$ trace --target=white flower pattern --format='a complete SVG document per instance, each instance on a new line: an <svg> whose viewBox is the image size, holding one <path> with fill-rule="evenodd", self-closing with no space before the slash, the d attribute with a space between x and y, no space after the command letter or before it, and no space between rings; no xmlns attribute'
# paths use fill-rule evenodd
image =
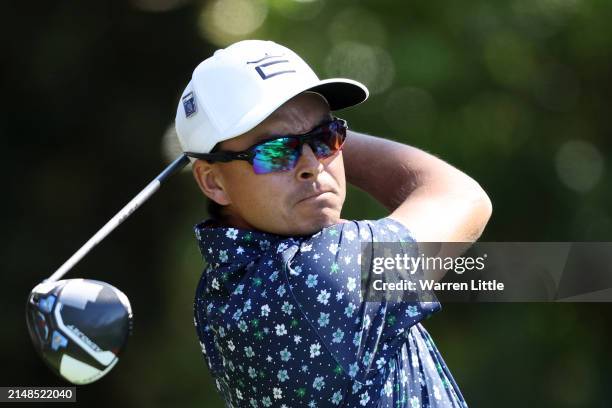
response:
<svg viewBox="0 0 612 408"><path fill-rule="evenodd" d="M362 302L367 296L360 288L361 242L414 242L408 230L395 220L385 218L374 221L351 221L326 227L312 236L284 237L259 231L209 226L204 222L196 226L196 237L207 265L198 286L194 307L195 324L203 355L213 375L217 389L229 406L239 408L281 407L321 407L333 406L391 408L441 407L463 408L467 406L441 355L426 330L419 322L440 309L439 302ZM417 395L430 398L421 400Z"/></svg>

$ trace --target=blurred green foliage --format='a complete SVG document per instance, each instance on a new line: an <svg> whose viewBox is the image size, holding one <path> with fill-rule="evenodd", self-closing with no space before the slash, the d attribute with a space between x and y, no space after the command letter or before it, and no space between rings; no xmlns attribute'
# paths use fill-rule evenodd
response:
<svg viewBox="0 0 612 408"><path fill-rule="evenodd" d="M612 95L612 2L601 0L533 0L456 2L239 0L200 3L181 0L135 0L98 2L57 1L4 3L0 14L3 62L0 66L3 93L0 126L3 156L0 166L5 177L1 216L3 229L0 248L4 262L2 308L7 319L2 338L2 385L62 385L35 355L25 328L23 308L28 291L56 268L159 171L172 154L164 150L164 135L172 124L177 101L195 66L216 49L241 38L271 39L294 49L323 77L340 75L364 81L373 93L366 103L341 113L354 129L417 146L441 157L476 179L492 197L494 213L482 241L612 241L612 190L609 182L612 145L609 101ZM69 276L102 279L122 289L133 302L136 328L119 365L106 377L91 386L78 387L77 398L83 406L183 407L222 406L200 351L192 321L192 300L202 264L191 227L206 216L204 199L187 172L165 185L156 196L90 254ZM427 324L471 407L612 407L610 362L611 308L609 304L449 304ZM350 189L343 218L371 219L385 216L383 208L360 191Z"/></svg>

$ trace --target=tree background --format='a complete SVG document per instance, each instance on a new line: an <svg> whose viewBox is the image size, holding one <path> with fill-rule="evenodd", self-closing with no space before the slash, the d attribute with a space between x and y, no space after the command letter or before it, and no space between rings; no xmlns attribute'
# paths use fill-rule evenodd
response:
<svg viewBox="0 0 612 408"><path fill-rule="evenodd" d="M397 140L429 151L471 175L488 191L495 209L482 241L612 241L612 191L609 187L612 134L609 101L612 94L612 3L604 0L536 0L444 2L317 0L224 0L220 1L150 0L84 2L51 0L42 2L5 2L0 8L0 34L2 41L0 132L3 155L0 168L4 174L0 245L3 260L1 308L6 318L0 339L2 366L0 386L64 385L35 354L26 330L24 312L26 296L36 283L47 277L177 155L172 126L178 99L195 66L217 49L244 38L270 39L292 48L322 77L343 76L363 81L372 92L368 102L341 113L355 130ZM223 407L200 351L193 326L192 301L203 263L191 227L206 217L205 201L188 171L167 182L156 195L66 276L105 280L124 291L131 300L135 317L134 332L118 365L100 381L77 389L79 406L182 407ZM611 304L448 304L426 324L471 407L611 407ZM350 188L343 218L376 219L386 215L383 208L362 192Z"/></svg>

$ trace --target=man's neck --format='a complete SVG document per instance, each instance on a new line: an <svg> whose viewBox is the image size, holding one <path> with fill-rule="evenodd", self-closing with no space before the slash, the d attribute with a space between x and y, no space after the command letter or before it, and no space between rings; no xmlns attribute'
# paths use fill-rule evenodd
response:
<svg viewBox="0 0 612 408"><path fill-rule="evenodd" d="M256 228L251 225L247 222L241 217L235 215L228 212L226 212L221 220L215 220L216 224L220 226L232 228L236 228L248 230L256 230Z"/></svg>

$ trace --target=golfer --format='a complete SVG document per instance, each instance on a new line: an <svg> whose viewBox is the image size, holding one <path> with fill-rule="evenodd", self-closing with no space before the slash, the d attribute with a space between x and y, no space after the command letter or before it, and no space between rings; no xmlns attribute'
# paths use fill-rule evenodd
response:
<svg viewBox="0 0 612 408"><path fill-rule="evenodd" d="M210 218L195 227L195 234L206 265L196 291L194 307L196 331L208 366L227 407L394 407L467 407L459 388L433 341L420 322L440 309L439 302L367 302L361 288L361 252L363 242L474 241L480 236L492 212L490 200L476 181L439 159L414 147L348 130L350 125L335 112L367 100L367 87L351 79L320 79L294 51L273 42L248 40L217 51L197 67L179 102L175 126L183 150L192 158L193 177L209 201ZM376 220L346 220L341 217L348 182L365 191L389 210L389 216Z"/></svg>

